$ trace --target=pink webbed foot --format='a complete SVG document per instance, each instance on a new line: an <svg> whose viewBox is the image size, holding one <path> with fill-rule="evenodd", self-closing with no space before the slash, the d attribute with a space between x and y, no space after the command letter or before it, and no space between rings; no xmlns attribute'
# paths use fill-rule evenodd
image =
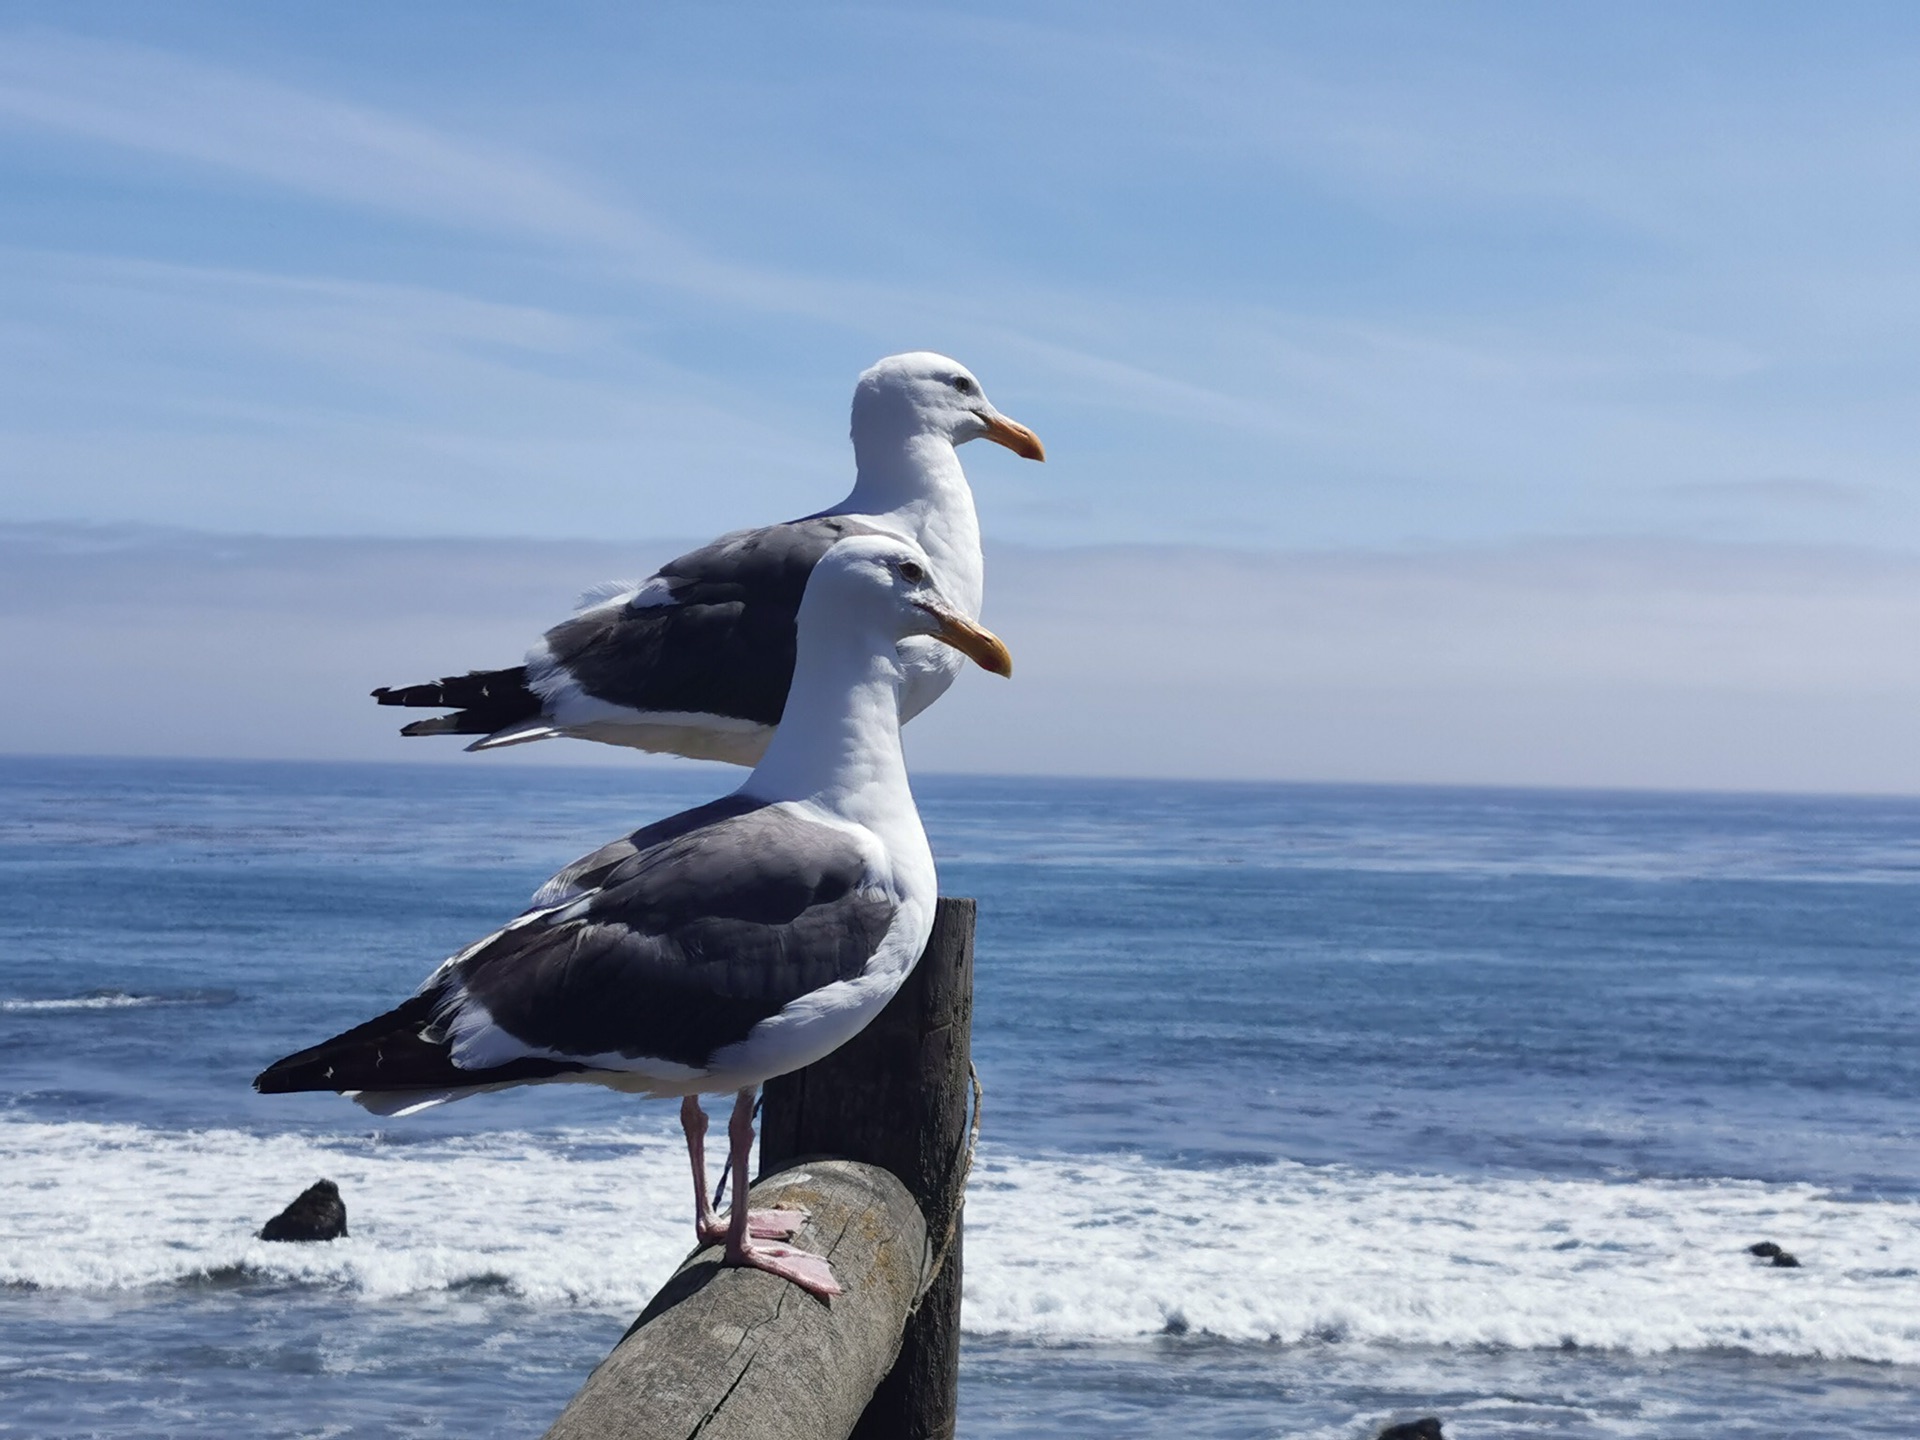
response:
<svg viewBox="0 0 1920 1440"><path fill-rule="evenodd" d="M730 1224L722 1228L703 1192L699 1196L699 1226L703 1240L724 1238L723 1266L756 1268L786 1280L822 1299L843 1293L825 1256L788 1246L761 1242L793 1235L808 1216L800 1207L778 1207L753 1212L748 1209L748 1162L753 1140L754 1089L738 1090L729 1127L729 1174L733 1184ZM700 1182L700 1164L696 1161L696 1182Z"/></svg>
<svg viewBox="0 0 1920 1440"><path fill-rule="evenodd" d="M799 1207L778 1207L748 1211L748 1232L751 1237L759 1239L788 1239L798 1232L809 1216L809 1212ZM703 1245L725 1243L729 1228L727 1223L716 1218L697 1224L698 1238Z"/></svg>
<svg viewBox="0 0 1920 1440"><path fill-rule="evenodd" d="M780 1277L821 1298L828 1298L843 1293L826 1258L812 1252L777 1244L756 1244L750 1240L738 1246L729 1245L722 1261L725 1265L759 1269Z"/></svg>

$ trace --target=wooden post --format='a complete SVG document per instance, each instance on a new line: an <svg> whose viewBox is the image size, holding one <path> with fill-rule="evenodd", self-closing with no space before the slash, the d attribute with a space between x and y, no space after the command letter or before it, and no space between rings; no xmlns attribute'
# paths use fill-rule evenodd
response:
<svg viewBox="0 0 1920 1440"><path fill-rule="evenodd" d="M974 900L941 898L927 949L905 986L866 1030L838 1051L802 1071L767 1083L761 1123L761 1173L765 1175L809 1156L830 1155L881 1167L901 1179L925 1216L930 1264L946 1250L939 1276L904 1330L899 1355L853 1431L853 1440L951 1440L955 1432L960 1339L961 1245L959 1216L969 1112Z"/></svg>
<svg viewBox="0 0 1920 1440"><path fill-rule="evenodd" d="M764 1271L720 1268L717 1245L697 1250L668 1281L546 1434L546 1440L837 1440L847 1437L896 1353L901 1327L923 1278L928 1232L904 1185L880 1168L829 1160L809 1163L763 1179L751 1191L756 1204L798 1204L811 1212L797 1242L827 1255L847 1292L827 1303Z"/></svg>
<svg viewBox="0 0 1920 1440"><path fill-rule="evenodd" d="M785 1200L811 1212L795 1243L827 1255L847 1292L826 1303L762 1271L719 1268L717 1246L696 1251L665 1285L547 1433L546 1440L946 1440L954 1436L958 1376L961 1269L959 1217L968 1127L974 901L941 899L926 951L908 982L867 1029L824 1061L766 1085L761 1123L761 1176L752 1196L763 1207ZM929 1267L937 1262L941 1271L914 1312Z"/></svg>

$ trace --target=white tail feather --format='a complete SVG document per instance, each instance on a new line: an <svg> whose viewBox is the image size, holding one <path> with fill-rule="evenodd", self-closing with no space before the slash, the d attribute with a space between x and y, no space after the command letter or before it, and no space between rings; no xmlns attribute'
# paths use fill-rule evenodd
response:
<svg viewBox="0 0 1920 1440"><path fill-rule="evenodd" d="M543 719L534 719L501 729L466 746L467 751L476 752L559 737L564 733Z"/></svg>

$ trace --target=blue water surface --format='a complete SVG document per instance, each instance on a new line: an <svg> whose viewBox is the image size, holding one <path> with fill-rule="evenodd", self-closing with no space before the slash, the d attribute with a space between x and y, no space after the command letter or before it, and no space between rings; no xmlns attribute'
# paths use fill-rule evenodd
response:
<svg viewBox="0 0 1920 1440"><path fill-rule="evenodd" d="M917 786L946 891L980 899L977 1057L996 1094L995 1137L1015 1147L1146 1153L1201 1164L1260 1157L1563 1174L1799 1179L1880 1194L1913 1194L1920 1076L1920 803L1892 800L1670 796L924 777ZM40 1116L183 1124L336 1124L336 1104L251 1096L245 1083L263 1063L404 998L443 956L511 917L547 875L612 835L713 794L720 772L34 760L0 760L0 997L17 1002L119 992L151 1003L122 1009L0 1012L8 1104ZM456 1129L504 1122L454 1107L435 1123ZM568 1106L632 1104L570 1090Z"/></svg>
<svg viewBox="0 0 1920 1440"><path fill-rule="evenodd" d="M915 784L947 892L980 900L975 1041L992 1143L1010 1155L1126 1155L1190 1170L1281 1160L1439 1174L1797 1181L1865 1202L1920 1196L1920 802L1887 800L934 777ZM718 769L519 769L478 757L470 764L412 766L0 758L0 1106L15 1119L326 1133L365 1131L368 1118L328 1096L258 1097L247 1082L266 1063L398 1002L441 957L511 917L546 875L608 838L737 783ZM298 1388L228 1360L269 1313L317 1332L366 1307L321 1293L292 1296L268 1310L243 1286L231 1295L0 1296L0 1395L30 1406L30 1434L297 1433ZM1348 1433L1341 1418L1423 1401L1392 1361L1315 1364L1193 1339L1126 1351L973 1344L966 1434L1165 1433L1162 1397L1189 1396L1180 1420L1189 1434ZM1541 1405L1599 1386L1579 1419L1508 1429L1492 1410L1455 1434L1783 1434L1906 1433L1911 1375L1898 1369L1719 1357L1690 1392L1663 1363L1532 1354L1484 1364L1455 1354L1448 1402L1471 1409L1522 1370ZM465 1435L523 1433L561 1400L619 1329L483 1296L473 1310L395 1311L389 1321L445 1361L382 1383L315 1380L352 1434L418 1433L424 1408L472 1384L471 1332L502 1336L488 1372L520 1398ZM503 1095L417 1117L421 1136L624 1122L640 1101L570 1086ZM81 1357L115 1377L86 1412L63 1410L56 1378ZM1692 1406L1729 1404L1746 1387L1755 1428L1714 1431L1670 1418ZM1633 1406L1671 1391L1666 1420L1635 1422Z"/></svg>

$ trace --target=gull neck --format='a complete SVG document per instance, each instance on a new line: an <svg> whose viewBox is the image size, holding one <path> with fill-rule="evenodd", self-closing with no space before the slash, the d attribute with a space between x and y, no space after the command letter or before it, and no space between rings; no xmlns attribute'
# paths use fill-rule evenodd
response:
<svg viewBox="0 0 1920 1440"><path fill-rule="evenodd" d="M800 610L794 676L781 721L760 763L740 788L740 793L765 801L809 801L854 823L869 824L899 812L903 796L908 810L912 807L899 730L899 688L903 677L893 634L845 612L852 607L822 604L809 592Z"/></svg>
<svg viewBox="0 0 1920 1440"><path fill-rule="evenodd" d="M971 494L955 448L946 437L921 430L881 430L855 435L856 480L843 508L849 512L898 516L907 521L915 520L930 507L950 504L960 498L971 504Z"/></svg>

